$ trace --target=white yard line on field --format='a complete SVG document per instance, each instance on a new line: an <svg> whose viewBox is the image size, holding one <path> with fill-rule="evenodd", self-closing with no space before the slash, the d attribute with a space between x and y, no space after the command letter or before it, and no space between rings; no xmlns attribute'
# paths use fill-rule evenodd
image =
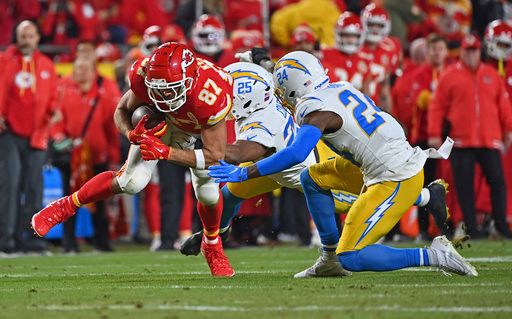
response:
<svg viewBox="0 0 512 319"><path fill-rule="evenodd" d="M210 275L210 271L196 271L180 272L176 271L166 272L157 272L149 270L150 271L130 272L123 272L107 273L103 272L93 273L69 273L49 274L45 273L41 274L34 273L30 274L16 274L0 273L0 278L24 278L57 277L64 277L103 276L109 277L128 276L156 276L179 275ZM253 270L255 271L236 271L237 274L291 274L293 271L277 271L273 270L263 271Z"/></svg>
<svg viewBox="0 0 512 319"><path fill-rule="evenodd" d="M252 290L289 288L289 285L271 286L238 285L152 285L144 284L142 285L116 285L112 286L112 289L131 290L154 289L182 289L186 290L191 289L209 289L213 290L222 289L250 289ZM433 287L502 287L507 286L510 284L500 283L451 283L449 284L373 284L369 285L369 288L380 287L384 288L389 287L412 288ZM37 288L33 288L37 291L76 291L86 289L90 290L96 288L89 286L86 287L74 286L72 287L59 287ZM30 288L24 287L22 288L0 288L0 292L25 292ZM345 285L340 282L339 287L343 288Z"/></svg>
<svg viewBox="0 0 512 319"><path fill-rule="evenodd" d="M251 311L258 312L291 312L289 311L297 312L312 311L310 312L341 311L380 312L409 312L414 313L418 312L429 313L512 313L512 307L508 306L494 307L496 306L486 307L480 306L476 307L472 306L444 307L406 307L396 304L392 305L368 306L319 305L307 305L296 307L277 306L273 307L246 307L220 306L202 305L198 306L186 305L156 304L128 304L106 305L49 305L41 307L28 307L29 310L66 311L101 310L135 310L139 309L152 310L176 310L202 312L247 312Z"/></svg>

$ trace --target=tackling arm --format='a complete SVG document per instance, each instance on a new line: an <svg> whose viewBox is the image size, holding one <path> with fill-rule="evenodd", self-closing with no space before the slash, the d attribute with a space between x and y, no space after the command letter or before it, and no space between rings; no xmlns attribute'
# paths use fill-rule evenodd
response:
<svg viewBox="0 0 512 319"><path fill-rule="evenodd" d="M290 146L257 163L250 166L241 168L222 162L220 166L214 166L209 168L210 171L209 176L216 178L216 182L238 182L243 181L249 178L274 174L291 167L304 161L314 148L324 132L328 133L333 132L339 129L343 122L341 117L331 112L316 111L307 115L303 120L303 124L298 131L294 141Z"/></svg>
<svg viewBox="0 0 512 319"><path fill-rule="evenodd" d="M255 161L264 156L268 154L272 149L267 148L257 142L241 140L237 140L235 143L226 145L225 161L228 163L237 165L238 164L246 162Z"/></svg>

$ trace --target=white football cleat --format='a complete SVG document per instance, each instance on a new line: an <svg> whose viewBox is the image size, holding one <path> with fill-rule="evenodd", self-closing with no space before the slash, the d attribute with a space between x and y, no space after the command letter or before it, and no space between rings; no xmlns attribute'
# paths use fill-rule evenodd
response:
<svg viewBox="0 0 512 319"><path fill-rule="evenodd" d="M341 265L335 252L333 251L323 251L322 249L322 253L313 266L310 267L305 270L295 274L293 278L321 277L351 276L351 272L344 269Z"/></svg>
<svg viewBox="0 0 512 319"><path fill-rule="evenodd" d="M437 267L444 271L461 275L472 276L478 276L478 273L474 266L473 266L464 258L457 252L452 243L452 242L447 239L446 236L439 236L434 238L432 242L428 251L430 258L431 256L437 260Z"/></svg>

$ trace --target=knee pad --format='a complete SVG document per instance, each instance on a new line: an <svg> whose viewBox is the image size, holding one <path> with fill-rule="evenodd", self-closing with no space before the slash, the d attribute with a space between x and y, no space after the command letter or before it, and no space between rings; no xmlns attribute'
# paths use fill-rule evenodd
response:
<svg viewBox="0 0 512 319"><path fill-rule="evenodd" d="M344 268L350 271L355 271L353 272L361 271L361 267L358 260L358 255L359 251L349 251L347 252L343 252L339 254L338 253L338 258L343 267Z"/></svg>
<svg viewBox="0 0 512 319"><path fill-rule="evenodd" d="M196 188L196 196L198 201L202 204L206 206L211 206L216 205L219 199L219 189L217 185L217 184L212 185L210 184L206 184Z"/></svg>
<svg viewBox="0 0 512 319"><path fill-rule="evenodd" d="M117 178L118 183L123 193L132 194L130 195L136 194L143 190L149 182L151 178L151 171L147 170L138 169L133 171L129 173L125 171L119 176Z"/></svg>

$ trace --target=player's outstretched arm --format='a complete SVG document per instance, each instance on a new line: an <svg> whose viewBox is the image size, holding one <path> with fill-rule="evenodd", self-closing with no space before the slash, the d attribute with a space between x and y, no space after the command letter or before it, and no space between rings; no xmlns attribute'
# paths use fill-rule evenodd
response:
<svg viewBox="0 0 512 319"><path fill-rule="evenodd" d="M316 145L324 132L329 133L336 131L342 126L342 118L331 112L326 112L316 111L307 115L303 120L303 124L298 131L294 141L290 146L255 164L248 167L237 167L221 161L221 165L209 167L211 177L216 178L216 182L240 182L250 178L274 174L282 171L304 161Z"/></svg>
<svg viewBox="0 0 512 319"><path fill-rule="evenodd" d="M226 145L225 162L236 165L242 163L246 162L255 161L261 158L269 153L273 149L268 149L258 142L242 140L238 140L234 142L236 143Z"/></svg>

